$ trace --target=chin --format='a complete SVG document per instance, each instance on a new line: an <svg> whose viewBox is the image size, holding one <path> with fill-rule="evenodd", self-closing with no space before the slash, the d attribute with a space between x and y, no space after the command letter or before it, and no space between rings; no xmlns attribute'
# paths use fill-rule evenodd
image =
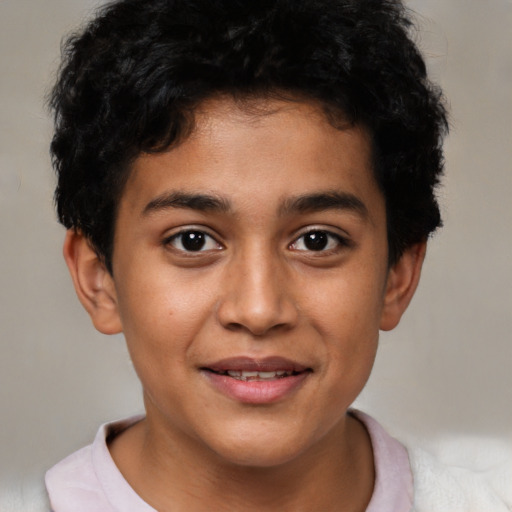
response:
<svg viewBox="0 0 512 512"><path fill-rule="evenodd" d="M297 449L288 449L282 446L269 446L263 447L259 444L254 443L252 446L243 446L238 449L218 454L227 463L238 467L260 469L279 467L297 458L302 451Z"/></svg>
<svg viewBox="0 0 512 512"><path fill-rule="evenodd" d="M260 423L257 427L248 425L228 433L224 430L222 437L209 445L221 459L236 466L259 468L268 468L280 466L300 456L314 443L314 439L308 439L303 433L295 432L273 425L264 427Z"/></svg>

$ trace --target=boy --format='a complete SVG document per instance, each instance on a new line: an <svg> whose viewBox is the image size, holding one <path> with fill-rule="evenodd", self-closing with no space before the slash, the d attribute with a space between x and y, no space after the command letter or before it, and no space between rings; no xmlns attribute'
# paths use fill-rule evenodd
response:
<svg viewBox="0 0 512 512"><path fill-rule="evenodd" d="M407 451L367 415L348 409L368 379L376 352L379 331L396 327L418 284L428 236L442 223L434 193L442 168L441 142L448 126L440 92L427 80L424 63L408 34L410 23L401 3L375 0L284 1L190 0L124 0L107 5L82 33L69 40L63 66L51 100L57 122L51 150L59 179L56 194L58 216L68 230L63 251L79 298L98 330L106 334L123 332L144 392L146 415L102 427L94 443L61 462L46 474L48 491L54 512L179 510L408 511L413 508L413 487L422 488L422 473L413 474ZM416 499L416 511L426 506Z"/></svg>

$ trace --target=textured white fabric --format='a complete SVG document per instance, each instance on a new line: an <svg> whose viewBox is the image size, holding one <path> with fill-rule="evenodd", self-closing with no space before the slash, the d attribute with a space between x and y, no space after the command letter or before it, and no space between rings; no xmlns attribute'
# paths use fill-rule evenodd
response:
<svg viewBox="0 0 512 512"><path fill-rule="evenodd" d="M416 448L408 449L414 480L414 512L512 512L512 458L509 447L504 446L502 454L489 454L489 447L493 442L476 442L466 448L465 452L460 452L461 444L446 446L444 456L452 455L452 459L466 459L466 464L471 464L467 459L472 459L471 469L454 465L446 465L426 451ZM482 465L478 464L478 459L488 459L488 463Z"/></svg>
<svg viewBox="0 0 512 512"><path fill-rule="evenodd" d="M0 480L0 512L48 512L50 508L48 497L42 478L33 476L27 476L23 478L18 477L6 480L4 479Z"/></svg>

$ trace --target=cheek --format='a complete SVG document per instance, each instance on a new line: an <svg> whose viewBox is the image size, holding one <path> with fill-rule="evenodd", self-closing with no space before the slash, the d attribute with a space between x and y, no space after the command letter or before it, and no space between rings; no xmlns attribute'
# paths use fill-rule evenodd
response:
<svg viewBox="0 0 512 512"><path fill-rule="evenodd" d="M361 272L347 270L337 275L328 276L315 290L310 290L306 293L303 308L304 313L312 319L316 328L329 337L345 336L349 339L353 337L359 338L365 334L369 336L378 332L380 319L383 303L383 280L370 271Z"/></svg>
<svg viewBox="0 0 512 512"><path fill-rule="evenodd" d="M322 358L326 363L326 370L333 379L333 385L337 386L336 380L343 376L344 385L353 386L358 393L366 381L371 371L377 350L382 299L379 287L375 285L375 280L370 277L367 281L350 277L330 279L329 285L324 288L323 293L315 293L304 308L304 312L310 319L314 328L324 343L318 346L318 351L325 351Z"/></svg>
<svg viewBox="0 0 512 512"><path fill-rule="evenodd" d="M167 277L160 273L154 280L146 273L142 279L125 280L123 288L120 292L118 304L125 337L134 364L140 373L144 367L151 366L151 372L159 372L160 367L163 373L168 365L177 363L184 364L189 348L197 334L204 326L212 309L210 295L193 286L171 276Z"/></svg>
<svg viewBox="0 0 512 512"><path fill-rule="evenodd" d="M147 329L152 330L160 325L164 328L172 323L172 333L184 329L190 329L201 317L212 301L212 295L211 291L214 287L207 276L199 278L193 271L180 272L167 265L159 265L164 268L157 269L155 265L149 265L138 273L122 279L123 287L119 292L119 304L123 325L130 328L139 328L143 334Z"/></svg>

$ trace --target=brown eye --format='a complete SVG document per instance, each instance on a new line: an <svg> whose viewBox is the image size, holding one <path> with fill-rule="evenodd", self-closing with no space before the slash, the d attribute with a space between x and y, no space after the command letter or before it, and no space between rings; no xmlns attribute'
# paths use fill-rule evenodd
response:
<svg viewBox="0 0 512 512"><path fill-rule="evenodd" d="M184 249L188 251L200 251L204 247L205 243L205 234L201 232L191 231L192 232L187 232L180 235L181 239L181 243Z"/></svg>
<svg viewBox="0 0 512 512"><path fill-rule="evenodd" d="M308 250L315 251L322 251L327 247L329 240L327 233L320 231L315 231L307 233L304 237L304 245Z"/></svg>
<svg viewBox="0 0 512 512"><path fill-rule="evenodd" d="M221 246L217 243L215 239L206 233L198 230L186 230L178 233L167 239L166 244L170 244L175 249L186 252L196 252L221 249Z"/></svg>
<svg viewBox="0 0 512 512"><path fill-rule="evenodd" d="M306 251L317 252L330 251L350 244L341 236L324 230L311 230L297 238L291 245L291 249L298 251Z"/></svg>

